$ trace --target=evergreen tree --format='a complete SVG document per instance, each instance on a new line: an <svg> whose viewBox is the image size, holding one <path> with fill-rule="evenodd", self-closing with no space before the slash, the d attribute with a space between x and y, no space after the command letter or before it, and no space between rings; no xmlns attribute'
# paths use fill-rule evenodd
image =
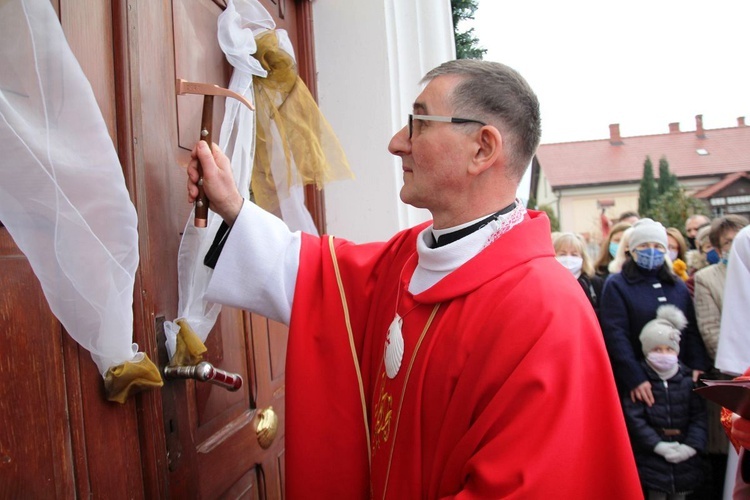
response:
<svg viewBox="0 0 750 500"><path fill-rule="evenodd" d="M710 212L708 207L705 202L687 195L682 187L676 185L653 200L649 210L641 213L641 217L648 217L660 222L666 227L671 227L682 228L687 218L694 214L703 214L710 217Z"/></svg>
<svg viewBox="0 0 750 500"><path fill-rule="evenodd" d="M654 199L656 198L657 193L653 171L653 166L649 156L647 156L644 165L643 174L640 185L639 191L638 210L641 217L645 217L650 210Z"/></svg>
<svg viewBox="0 0 750 500"><path fill-rule="evenodd" d="M668 163L666 157L662 156L659 162L658 194L663 195L675 188L679 187L678 181L676 176L670 172Z"/></svg>
<svg viewBox="0 0 750 500"><path fill-rule="evenodd" d="M477 46L478 40L473 34L475 28L471 28L465 31L459 31L459 22L465 20L473 20L475 11L478 9L477 0L451 0L454 33L457 59L482 59L487 50Z"/></svg>
<svg viewBox="0 0 750 500"><path fill-rule="evenodd" d="M546 213L549 219L550 223L551 231L554 232L560 231L560 225L559 220L555 214L555 212L552 206L548 204L537 206L537 210L542 211Z"/></svg>

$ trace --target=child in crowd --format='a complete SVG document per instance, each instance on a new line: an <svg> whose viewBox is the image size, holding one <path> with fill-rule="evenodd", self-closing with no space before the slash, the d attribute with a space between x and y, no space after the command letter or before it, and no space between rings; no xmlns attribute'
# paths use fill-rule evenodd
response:
<svg viewBox="0 0 750 500"><path fill-rule="evenodd" d="M591 259L588 255L584 241L581 237L573 233L567 232L554 235L553 244L557 260L572 273L582 287L594 309L598 313L598 298L600 297L603 286L603 279L595 274Z"/></svg>
<svg viewBox="0 0 750 500"><path fill-rule="evenodd" d="M681 500L704 480L701 459L698 453L705 449L707 438L706 410L703 399L693 391L694 387L691 370L678 361L681 331L687 324L687 319L680 309L672 305L663 305L657 311L657 317L643 327L640 337L643 352L646 358L642 363L651 382L654 401L652 407L627 395L622 400L625 417L642 485L648 494L648 500L662 499Z"/></svg>

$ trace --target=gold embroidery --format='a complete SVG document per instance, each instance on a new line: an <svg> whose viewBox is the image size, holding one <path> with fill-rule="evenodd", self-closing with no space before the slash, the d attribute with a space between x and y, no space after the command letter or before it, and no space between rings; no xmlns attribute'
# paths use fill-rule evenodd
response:
<svg viewBox="0 0 750 500"><path fill-rule="evenodd" d="M388 442L391 427L393 398L389 393L385 391L385 372L381 373L381 383L380 394L374 410L374 422L372 448L372 455L375 455L379 447Z"/></svg>

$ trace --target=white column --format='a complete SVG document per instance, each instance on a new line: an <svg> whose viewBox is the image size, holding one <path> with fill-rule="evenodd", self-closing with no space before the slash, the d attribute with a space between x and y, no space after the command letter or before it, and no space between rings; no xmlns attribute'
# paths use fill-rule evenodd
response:
<svg viewBox="0 0 750 500"><path fill-rule="evenodd" d="M387 239L399 230L430 218L429 212L405 206L398 197L402 182L401 161L386 150L393 134L406 124L406 118L419 91L418 82L426 72L443 62L455 58L451 10L449 0L318 0L313 6L319 102L323 112L341 141L356 178L352 181L339 181L326 186L326 214L329 233L359 242Z"/></svg>

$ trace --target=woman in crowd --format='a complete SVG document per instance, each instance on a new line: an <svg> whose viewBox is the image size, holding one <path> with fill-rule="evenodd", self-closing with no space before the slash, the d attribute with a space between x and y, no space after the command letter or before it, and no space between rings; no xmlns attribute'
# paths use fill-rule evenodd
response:
<svg viewBox="0 0 750 500"><path fill-rule="evenodd" d="M610 272L608 268L610 262L615 258L623 232L631 226L629 223L621 222L614 225L611 229L607 237L603 239L599 252L598 258L594 266L596 275L604 279L608 276Z"/></svg>
<svg viewBox="0 0 750 500"><path fill-rule="evenodd" d="M644 359L639 337L644 325L655 318L658 307L665 304L672 304L682 310L688 320L680 345L680 359L694 371L694 379L698 378L699 373L708 369L710 365L703 343L696 327L693 304L684 282L672 273L671 268L665 261L668 243L666 230L661 224L650 219L641 219L634 226L629 238L629 252L632 258L624 263L621 273L611 275L606 281L600 302L600 321L618 387L623 394L652 406L654 400L650 382L640 362Z"/></svg>
<svg viewBox="0 0 750 500"><path fill-rule="evenodd" d="M626 261L630 259L629 246L629 238L634 228L630 227L623 231L614 259L608 264L608 270L610 274L615 274L621 272L623 266Z"/></svg>
<svg viewBox="0 0 750 500"><path fill-rule="evenodd" d="M687 271L686 256L687 250L687 245L682 234L679 229L672 227L667 228L668 254L670 260L672 264L672 271L684 281L686 281L689 277Z"/></svg>
<svg viewBox="0 0 750 500"><path fill-rule="evenodd" d="M573 233L567 232L558 234L553 240L553 244L557 260L572 273L583 289L594 309L598 313L598 305L603 285L603 280L594 273L592 262L586 250L585 243L581 237Z"/></svg>

